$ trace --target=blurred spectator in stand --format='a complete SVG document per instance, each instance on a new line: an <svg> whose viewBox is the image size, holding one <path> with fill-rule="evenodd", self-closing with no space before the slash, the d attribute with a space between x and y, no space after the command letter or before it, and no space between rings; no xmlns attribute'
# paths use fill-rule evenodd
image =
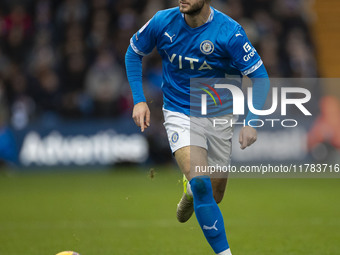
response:
<svg viewBox="0 0 340 255"><path fill-rule="evenodd" d="M27 76L22 71L18 65L13 64L10 69L8 78L7 83L7 87L8 95L7 97L9 101L11 117L11 123L15 129L22 129L26 127L30 119L33 115L35 108L35 104L31 97L31 94L28 87L27 80Z"/></svg>
<svg viewBox="0 0 340 255"><path fill-rule="evenodd" d="M114 1L108 0L91 0L91 8L89 9L94 10L105 9L110 8L110 7Z"/></svg>
<svg viewBox="0 0 340 255"><path fill-rule="evenodd" d="M1 9L1 4L0 7L0 47L3 47L3 43L5 35L5 30L6 26L5 23L5 19L3 11L3 9Z"/></svg>
<svg viewBox="0 0 340 255"><path fill-rule="evenodd" d="M242 22L240 21L244 16L244 9L241 1L239 0L230 0L228 1L227 1L222 9L225 13L233 19L239 21L237 22Z"/></svg>
<svg viewBox="0 0 340 255"><path fill-rule="evenodd" d="M324 96L320 102L320 113L308 134L308 148L311 152L315 160L321 161L339 163L340 149L340 101L336 97L330 96Z"/></svg>
<svg viewBox="0 0 340 255"><path fill-rule="evenodd" d="M10 66L10 62L8 58L5 55L2 49L0 47L0 75L4 76L3 77L3 79L7 79L7 77L9 73Z"/></svg>
<svg viewBox="0 0 340 255"><path fill-rule="evenodd" d="M121 65L124 66L124 62L126 50L129 44L131 36L134 34L137 29L139 29L137 25L137 20L138 16L135 10L131 8L127 7L122 8L118 11L117 30L113 36L113 44L115 52ZM144 25L142 22L140 27Z"/></svg>
<svg viewBox="0 0 340 255"><path fill-rule="evenodd" d="M6 104L6 96L4 83L2 78L0 75L0 167L6 163L7 162L16 163L17 161L17 151L14 138L11 131L8 127L8 110Z"/></svg>
<svg viewBox="0 0 340 255"><path fill-rule="evenodd" d="M54 115L59 114L61 103L61 91L59 78L55 72L51 69L47 68L39 71L35 80L31 82L34 84L32 85L33 97L36 103L36 110L38 113L42 113L46 112Z"/></svg>
<svg viewBox="0 0 340 255"><path fill-rule="evenodd" d="M69 25L67 24L74 23L82 23L86 22L87 17L88 13L88 7L86 3L82 0L65 0L59 7L57 11L56 18L58 24L62 26Z"/></svg>
<svg viewBox="0 0 340 255"><path fill-rule="evenodd" d="M81 117L84 112L87 113L88 111L86 104L83 100L84 88L84 84L88 66L87 61L87 53L88 53L86 45L84 41L84 32L81 26L77 23L73 23L68 29L66 35L65 43L61 49L62 54L62 58L61 63L62 63L61 72L62 81L63 101L62 103L63 107L63 114L68 117Z"/></svg>
<svg viewBox="0 0 340 255"><path fill-rule="evenodd" d="M32 21L30 15L26 11L25 7L22 5L14 5L11 10L10 14L5 17L4 22L4 31L6 40L4 44L4 48L6 53L9 58L18 63L20 63L25 57L29 48L29 40L32 33Z"/></svg>
<svg viewBox="0 0 340 255"><path fill-rule="evenodd" d="M35 11L35 29L38 30L46 30L53 29L52 18L53 13L52 12L52 1L54 0L37 0L36 3L34 13Z"/></svg>
<svg viewBox="0 0 340 255"><path fill-rule="evenodd" d="M8 36L10 34L12 30L18 29L23 35L24 39L25 38L29 37L32 33L32 20L30 15L27 11L24 5L18 4L14 4L11 9L10 13L4 18L4 26L5 32Z"/></svg>
<svg viewBox="0 0 340 255"><path fill-rule="evenodd" d="M282 77L282 74L280 66L281 62L278 54L279 42L277 41L277 37L272 34L270 34L263 37L259 44L258 50L261 51L261 57L264 63L266 63L266 68L268 73L271 73L271 77Z"/></svg>
<svg viewBox="0 0 340 255"><path fill-rule="evenodd" d="M65 64L62 70L62 75L63 79L62 86L63 95L62 106L62 112L64 116L69 117L78 118L84 115L88 115L91 111L91 106L86 98L84 98L84 86L85 80L87 73L87 65L86 60L84 55L79 53L75 54L72 54L65 59Z"/></svg>
<svg viewBox="0 0 340 255"><path fill-rule="evenodd" d="M52 46L51 41L51 34L46 29L42 29L36 33L35 37L34 44L27 60L28 65L27 70L34 76L42 70L48 68L57 68L57 55L55 50Z"/></svg>
<svg viewBox="0 0 340 255"><path fill-rule="evenodd" d="M92 50L96 51L102 47L108 46L109 42L108 34L110 19L108 11L104 9L99 9L101 10L97 10L94 12L93 19L91 29L87 39L87 42L89 46Z"/></svg>
<svg viewBox="0 0 340 255"><path fill-rule="evenodd" d="M280 58L282 62L282 68L284 77L317 77L316 62L312 59L314 54L314 47L306 20L306 16L302 15L305 13L305 6L302 0L276 0L273 5L273 12L276 16L282 26L282 30L279 36L279 40L281 41L280 48ZM310 53L310 57L306 55ZM305 70L309 68L309 71Z"/></svg>
<svg viewBox="0 0 340 255"><path fill-rule="evenodd" d="M316 77L317 73L317 67L316 60L313 54L311 47L306 43L305 34L301 28L297 28L290 31L287 36L286 51L289 57L289 65L292 78L293 77Z"/></svg>
<svg viewBox="0 0 340 255"><path fill-rule="evenodd" d="M121 108L121 104L122 93L124 86L125 81L124 72L122 68L117 64L114 58L110 52L106 49L102 49L98 54L98 56L94 64L90 68L88 73L86 77L86 91L89 96L93 99L94 103L94 110L95 116L108 117L116 116L120 114Z"/></svg>

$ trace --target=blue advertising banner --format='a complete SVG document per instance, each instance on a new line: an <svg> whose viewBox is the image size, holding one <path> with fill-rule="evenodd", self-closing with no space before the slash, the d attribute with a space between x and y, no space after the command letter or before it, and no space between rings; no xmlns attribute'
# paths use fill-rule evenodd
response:
<svg viewBox="0 0 340 255"><path fill-rule="evenodd" d="M81 166L90 165L112 165L116 163L143 163L147 160L149 155L148 148L148 143L145 137L140 134L130 118L121 118L116 120L92 120L70 121L57 120L53 123L40 120L24 129L19 131L13 131L17 145L18 151L18 164L21 166Z"/></svg>

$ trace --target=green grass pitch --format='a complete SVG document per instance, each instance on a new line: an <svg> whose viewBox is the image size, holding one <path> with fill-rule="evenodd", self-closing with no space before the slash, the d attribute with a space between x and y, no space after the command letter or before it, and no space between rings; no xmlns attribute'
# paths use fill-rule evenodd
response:
<svg viewBox="0 0 340 255"><path fill-rule="evenodd" d="M0 255L52 255L65 250L73 250L85 255L203 255L214 254L206 242L194 217L184 224L177 223L175 216L176 205L182 193L181 176L178 171L167 169L156 169L155 178L151 179L146 171L124 168L117 171L71 172L34 174L12 173L0 175ZM331 255L340 254L340 179L230 179L225 197L220 207L224 216L227 233L233 255Z"/></svg>

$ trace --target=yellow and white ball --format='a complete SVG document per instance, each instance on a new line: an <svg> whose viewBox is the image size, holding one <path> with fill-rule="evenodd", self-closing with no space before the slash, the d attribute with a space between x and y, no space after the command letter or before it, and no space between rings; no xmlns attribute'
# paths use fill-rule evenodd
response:
<svg viewBox="0 0 340 255"><path fill-rule="evenodd" d="M64 251L62 252L61 252L55 255L81 255L79 253L72 251Z"/></svg>

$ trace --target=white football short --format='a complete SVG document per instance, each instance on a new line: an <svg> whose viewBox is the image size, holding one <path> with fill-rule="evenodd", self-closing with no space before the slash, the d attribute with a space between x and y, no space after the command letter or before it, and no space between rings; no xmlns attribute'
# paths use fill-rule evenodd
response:
<svg viewBox="0 0 340 255"><path fill-rule="evenodd" d="M208 166L228 166L230 162L232 147L233 128L231 122L236 120L231 114L218 117L203 118L191 117L182 113L170 111L163 108L164 119L164 123L172 153L181 148L192 145L193 146L198 146L206 149L208 154Z"/></svg>

